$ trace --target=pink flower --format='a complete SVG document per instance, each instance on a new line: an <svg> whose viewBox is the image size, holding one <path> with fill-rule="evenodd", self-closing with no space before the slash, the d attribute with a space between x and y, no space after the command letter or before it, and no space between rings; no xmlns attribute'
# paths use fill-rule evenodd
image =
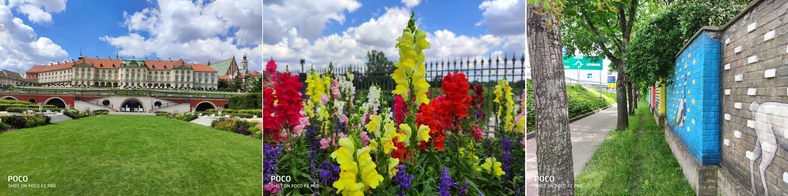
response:
<svg viewBox="0 0 788 196"><path fill-rule="evenodd" d="M343 123L347 123L348 121L348 119L346 115L345 114L341 114L340 117L340 122Z"/></svg>
<svg viewBox="0 0 788 196"><path fill-rule="evenodd" d="M269 182L269 183L264 185L264 192L268 192L272 194L277 194L281 189L281 183L277 182Z"/></svg>
<svg viewBox="0 0 788 196"><path fill-rule="evenodd" d="M362 131L360 135L361 141L362 139L363 146L369 145L368 144L368 143L370 139L368 136L366 131Z"/></svg>
<svg viewBox="0 0 788 196"><path fill-rule="evenodd" d="M327 104L329 100L329 96L324 94L320 96L321 100L321 103L325 105L326 104Z"/></svg>
<svg viewBox="0 0 788 196"><path fill-rule="evenodd" d="M320 144L321 144L320 148L323 149L327 149L329 146L331 142L329 138L324 138L320 140Z"/></svg>
<svg viewBox="0 0 788 196"><path fill-rule="evenodd" d="M477 142L480 141L484 134L484 133L481 129L477 128L476 128L470 132L470 136L471 134Z"/></svg>
<svg viewBox="0 0 788 196"><path fill-rule="evenodd" d="M331 91L333 98L338 99L339 99L341 95L339 89L338 80L334 80L331 86Z"/></svg>

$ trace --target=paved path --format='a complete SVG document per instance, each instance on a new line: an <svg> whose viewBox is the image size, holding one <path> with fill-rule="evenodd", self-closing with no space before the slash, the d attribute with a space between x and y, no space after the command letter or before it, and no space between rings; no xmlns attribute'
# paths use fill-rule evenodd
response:
<svg viewBox="0 0 788 196"><path fill-rule="evenodd" d="M49 115L50 119L51 117L50 122L52 123L56 123L68 120L69 120L73 119L63 114L56 114L54 115Z"/></svg>
<svg viewBox="0 0 788 196"><path fill-rule="evenodd" d="M575 178L590 159L600 145L607 137L612 129L614 129L617 121L617 106L614 104L613 106L604 110L571 123L570 122L573 161L573 169ZM538 175L537 169L536 152L537 145L536 141L536 137L526 141L526 172L527 196L538 195L538 189L537 184L534 178Z"/></svg>

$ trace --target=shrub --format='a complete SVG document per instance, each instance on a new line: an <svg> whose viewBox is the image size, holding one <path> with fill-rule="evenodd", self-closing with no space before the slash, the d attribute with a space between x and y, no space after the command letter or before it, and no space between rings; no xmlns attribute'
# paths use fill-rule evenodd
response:
<svg viewBox="0 0 788 196"><path fill-rule="evenodd" d="M3 116L2 119L3 122L6 123L12 127L18 129L25 128L26 124L25 118L20 115L13 115L11 116Z"/></svg>
<svg viewBox="0 0 788 196"><path fill-rule="evenodd" d="M232 96L229 103L230 109L258 109L262 108L262 93L257 92L259 93L248 93L248 94Z"/></svg>
<svg viewBox="0 0 788 196"><path fill-rule="evenodd" d="M63 114L73 119L77 119L82 118L88 116L84 113L80 113L79 111L70 110L63 113Z"/></svg>
<svg viewBox="0 0 788 196"><path fill-rule="evenodd" d="M99 115L103 115L101 114L105 115L109 113L109 111L104 109L98 109L100 110L96 110L92 111L95 113L93 114Z"/></svg>
<svg viewBox="0 0 788 196"><path fill-rule="evenodd" d="M233 114L228 114L226 115L236 116L242 118L249 118L253 117L253 114L239 113L231 113Z"/></svg>

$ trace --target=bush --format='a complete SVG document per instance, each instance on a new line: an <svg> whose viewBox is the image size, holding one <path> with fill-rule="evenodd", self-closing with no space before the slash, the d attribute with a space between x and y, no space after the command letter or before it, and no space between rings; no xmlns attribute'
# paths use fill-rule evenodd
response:
<svg viewBox="0 0 788 196"><path fill-rule="evenodd" d="M100 110L95 110L93 111L95 115L103 115L101 114L105 115L109 113L109 111L104 109L98 109Z"/></svg>
<svg viewBox="0 0 788 196"><path fill-rule="evenodd" d="M82 118L88 116L84 113L80 113L79 111L72 110L70 110L63 113L63 114L73 119L77 119Z"/></svg>
<svg viewBox="0 0 788 196"><path fill-rule="evenodd" d="M236 116L242 118L250 118L254 116L253 114L241 113L230 113L232 114L228 114L226 115Z"/></svg>
<svg viewBox="0 0 788 196"><path fill-rule="evenodd" d="M3 116L2 119L3 122L6 123L12 127L18 129L25 128L26 124L25 118L20 115L14 115L12 116Z"/></svg>
<svg viewBox="0 0 788 196"><path fill-rule="evenodd" d="M154 114L156 114L156 116L168 116L172 115L172 113L164 111L158 111Z"/></svg>
<svg viewBox="0 0 788 196"><path fill-rule="evenodd" d="M42 115L13 115L9 116L2 116L2 121L9 126L17 129L28 128L49 124L51 119L49 117Z"/></svg>
<svg viewBox="0 0 788 196"><path fill-rule="evenodd" d="M229 105L230 109L258 109L262 108L262 93L257 92L259 93L248 93L248 94L232 96L230 99Z"/></svg>

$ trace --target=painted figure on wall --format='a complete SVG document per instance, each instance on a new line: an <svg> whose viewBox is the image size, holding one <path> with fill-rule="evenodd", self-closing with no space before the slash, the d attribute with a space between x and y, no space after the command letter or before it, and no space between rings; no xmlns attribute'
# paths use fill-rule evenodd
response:
<svg viewBox="0 0 788 196"><path fill-rule="evenodd" d="M684 85L684 87L682 90L683 97L679 100L679 103L676 118L676 123L677 123L679 127L684 127L684 121L686 113L686 108L687 110L686 103L686 98L687 94L685 88L686 90L686 85ZM686 84L686 78L684 78L684 84Z"/></svg>
<svg viewBox="0 0 788 196"><path fill-rule="evenodd" d="M788 145L784 140L788 135L788 103L768 102L760 104L756 102L752 102L749 108L752 115L752 120L747 120L747 127L753 128L756 134L757 138L755 149L751 152L747 151L746 155L750 162L751 181L752 191L756 192L754 175L753 170L755 160L763 155L759 166L759 170L762 184L764 188L765 195L768 195L768 189L766 183L765 175L766 169L770 166L773 161L779 146L788 151ZM778 134L782 134L783 138L779 138Z"/></svg>

